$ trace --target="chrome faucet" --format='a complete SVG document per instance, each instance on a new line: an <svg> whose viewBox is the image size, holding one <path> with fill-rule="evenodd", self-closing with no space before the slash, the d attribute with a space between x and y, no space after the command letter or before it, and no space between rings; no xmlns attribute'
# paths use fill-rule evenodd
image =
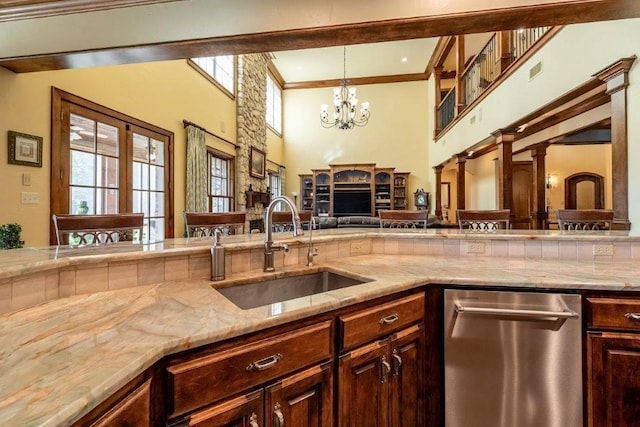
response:
<svg viewBox="0 0 640 427"><path fill-rule="evenodd" d="M274 251L281 251L288 252L288 246L285 244L273 243L272 228L272 216L275 206L279 203L284 203L289 207L292 217L293 237L304 235L300 222L298 211L293 202L285 196L278 196L271 200L271 201L267 208L265 218L265 231L264 256L264 272L270 272L275 271L274 264Z"/></svg>
<svg viewBox="0 0 640 427"><path fill-rule="evenodd" d="M312 231L316 224L315 219L312 215L309 224L309 239L307 255L307 266L312 268L313 264L313 258L318 255L318 249L313 247L312 236Z"/></svg>

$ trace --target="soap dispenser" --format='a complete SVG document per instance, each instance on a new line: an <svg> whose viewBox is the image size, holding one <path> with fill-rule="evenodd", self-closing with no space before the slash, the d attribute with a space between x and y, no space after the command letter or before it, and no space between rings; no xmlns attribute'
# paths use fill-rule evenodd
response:
<svg viewBox="0 0 640 427"><path fill-rule="evenodd" d="M222 233L220 229L216 228L214 232L214 244L211 248L211 280L214 281L225 280L225 251L223 247L220 242L220 238Z"/></svg>

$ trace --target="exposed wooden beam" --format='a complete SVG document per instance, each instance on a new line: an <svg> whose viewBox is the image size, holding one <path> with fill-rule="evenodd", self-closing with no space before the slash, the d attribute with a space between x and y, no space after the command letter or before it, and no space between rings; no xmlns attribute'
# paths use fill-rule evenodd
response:
<svg viewBox="0 0 640 427"><path fill-rule="evenodd" d="M373 84L392 83L416 81L420 81L427 80L427 76L422 73L417 73L413 74L408 74L354 78L347 79L348 84L353 86ZM340 86L342 79L332 79L326 80L284 83L284 89L301 89L320 88L335 87Z"/></svg>
<svg viewBox="0 0 640 427"><path fill-rule="evenodd" d="M350 24L313 28L238 35L120 47L10 58L0 59L0 65L15 72L25 72L111 65L180 59L214 55L255 53L345 45L485 32L544 26L627 18L640 17L640 3L636 0L582 0L538 5L458 13L443 15Z"/></svg>

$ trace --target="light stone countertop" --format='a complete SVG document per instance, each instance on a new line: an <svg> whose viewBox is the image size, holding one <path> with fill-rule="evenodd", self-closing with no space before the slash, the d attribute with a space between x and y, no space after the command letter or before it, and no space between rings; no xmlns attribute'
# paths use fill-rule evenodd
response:
<svg viewBox="0 0 640 427"><path fill-rule="evenodd" d="M363 255L328 262L322 267L370 278L371 282L321 294L300 298L283 303L275 314L270 306L246 310L239 309L215 290L207 280L193 280L138 287L63 298L0 317L0 426L51 426L68 425L85 414L144 370L166 355L266 328L426 284L460 284L538 288L612 290L640 291L640 264L637 260L592 262L549 259L396 255ZM159 249L180 251L185 239L176 239ZM228 280L247 280L257 276L248 273L228 276ZM349 232L337 230L329 236L348 236ZM351 235L372 235L351 230ZM457 239L458 233L444 233Z"/></svg>

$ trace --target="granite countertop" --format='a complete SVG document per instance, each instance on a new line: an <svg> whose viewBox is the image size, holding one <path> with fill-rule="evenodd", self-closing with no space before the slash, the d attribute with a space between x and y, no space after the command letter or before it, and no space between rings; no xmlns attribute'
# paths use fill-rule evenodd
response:
<svg viewBox="0 0 640 427"><path fill-rule="evenodd" d="M67 425L78 419L141 372L166 355L332 310L338 308L427 284L465 284L483 286L510 286L532 288L583 289L640 291L640 264L636 261L570 261L566 260L488 257L467 257L462 264L459 257L398 255L363 255L331 261L320 267L372 279L367 283L285 302L278 307L277 314L269 306L246 310L239 309L213 288L209 280L193 280L138 287L63 298L28 309L0 316L0 379L0 425L31 426L50 426ZM256 279L263 274L245 273L228 277L228 281ZM281 270L279 274L308 269L297 266ZM215 286L224 286L225 282L217 282Z"/></svg>

